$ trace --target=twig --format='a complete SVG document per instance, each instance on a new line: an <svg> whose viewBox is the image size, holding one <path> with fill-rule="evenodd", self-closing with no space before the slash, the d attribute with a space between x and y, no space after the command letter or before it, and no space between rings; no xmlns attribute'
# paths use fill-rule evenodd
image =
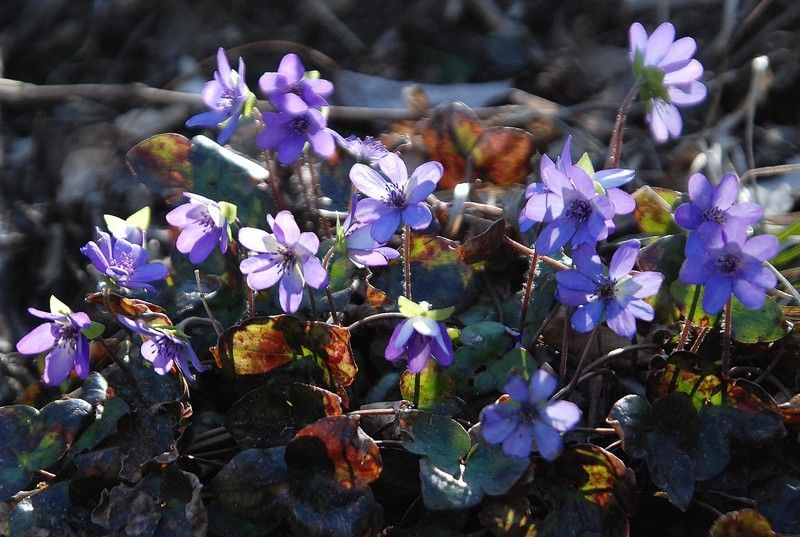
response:
<svg viewBox="0 0 800 537"><path fill-rule="evenodd" d="M751 170L755 167L755 163L753 143L755 115L758 104L762 97L765 89L764 84L765 77L769 64L769 60L767 56L760 56L753 59L751 63L752 73L752 78L746 101L747 101L747 111L745 127L745 144L748 166ZM755 202L759 203L758 187L753 180L753 194Z"/></svg>
<svg viewBox="0 0 800 537"><path fill-rule="evenodd" d="M127 101L138 105L147 104L155 105L182 104L197 108L204 108L201 94L154 88L142 83L120 84L75 84L41 85L0 77L0 101L12 104L42 101L58 101L74 98L82 98L99 101ZM382 108L333 105L329 107L329 119L340 122L391 121L417 120L425 117L425 111L403 108ZM486 118L504 114L508 116L539 117L550 117L552 114L544 114L525 105L499 105L501 106L477 107L473 110L479 118ZM608 103L584 103L579 107L561 107L557 116L562 117L569 117L589 109L608 108ZM266 111L275 110L267 100L257 100L256 105L259 110Z"/></svg>
<svg viewBox="0 0 800 537"><path fill-rule="evenodd" d="M791 172L800 170L800 163L793 164L788 164L769 166L747 170L739 179L743 183L752 177L752 178L764 176L776 175L782 173Z"/></svg>
<svg viewBox="0 0 800 537"><path fill-rule="evenodd" d="M325 2L321 0L306 0L298 6L298 12L302 15L311 18L322 28L329 30L335 37L337 42L347 49L351 53L357 55L363 55L368 49L367 45L345 24L340 20Z"/></svg>

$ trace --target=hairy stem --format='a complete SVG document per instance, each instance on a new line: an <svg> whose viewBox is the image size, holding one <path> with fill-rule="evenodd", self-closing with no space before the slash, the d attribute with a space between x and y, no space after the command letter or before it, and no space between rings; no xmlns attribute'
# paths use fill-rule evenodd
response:
<svg viewBox="0 0 800 537"><path fill-rule="evenodd" d="M724 309L724 324L723 341L721 371L724 386L727 381L729 376L730 368L731 323L732 319L732 298L729 298ZM725 393L726 389L724 389L723 394Z"/></svg>
<svg viewBox="0 0 800 537"><path fill-rule="evenodd" d="M331 232L331 228L328 220L321 215L322 205L321 207L322 193L318 180L313 157L310 151L306 151L305 158L305 162L310 174L313 198L314 197L316 211L318 219L318 224L322 230L324 237L329 239L332 235Z"/></svg>
<svg viewBox="0 0 800 537"><path fill-rule="evenodd" d="M524 332L525 323L526 319L532 292L534 280L538 263L538 254L536 253L530 257L530 263L522 305L520 315L519 326L520 338Z"/></svg>
<svg viewBox="0 0 800 537"><path fill-rule="evenodd" d="M408 300L412 300L411 278L410 267L411 236L410 226L406 225L403 228L403 245L402 254L404 265L404 283L405 295Z"/></svg>
<svg viewBox="0 0 800 537"><path fill-rule="evenodd" d="M279 211L283 209L283 205L278 184L277 166L273 157L269 151L265 151L264 154L268 169L272 194L275 201L276 210Z"/></svg>
<svg viewBox="0 0 800 537"><path fill-rule="evenodd" d="M608 155L606 161L606 169L614 168L618 167L620 159L624 132L626 120L632 103L639 91L639 87L636 83L627 93L617 112L616 118L609 145Z"/></svg>
<svg viewBox="0 0 800 537"><path fill-rule="evenodd" d="M676 351L682 351L684 348L688 338L689 333L692 327L692 323L699 300L700 292L701 288L698 284L695 288L692 300L689 313L686 318L684 324L678 343L676 347Z"/></svg>

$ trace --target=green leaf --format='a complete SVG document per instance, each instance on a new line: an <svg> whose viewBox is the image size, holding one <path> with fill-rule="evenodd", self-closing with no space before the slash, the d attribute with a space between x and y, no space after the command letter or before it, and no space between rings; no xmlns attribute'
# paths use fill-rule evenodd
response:
<svg viewBox="0 0 800 537"><path fill-rule="evenodd" d="M532 348L534 343L533 337L539 330L542 323L556 303L555 298L557 283L555 276L556 269L540 261L534 278L533 287L524 325L524 330L521 345L526 348ZM525 292L521 290L504 300L502 305L504 317L511 326L518 327L522 300ZM560 261L570 261L564 256L553 256Z"/></svg>
<svg viewBox="0 0 800 537"><path fill-rule="evenodd" d="M719 314L715 315L709 315L703 309L702 305L704 294L704 286L692 285L687 285L676 279L669 287L669 293L673 300L677 312L682 318L687 319L695 325L704 326L713 326L719 318Z"/></svg>
<svg viewBox="0 0 800 537"><path fill-rule="evenodd" d="M612 408L608 420L620 433L625 451L635 458L645 458L654 484L666 492L671 503L685 511L692 499L695 483L695 462L691 456L697 437L699 418L689 396L680 392L674 392L657 400L654 406L638 395L629 395L618 401Z"/></svg>
<svg viewBox="0 0 800 537"><path fill-rule="evenodd" d="M284 461L285 447L281 446L268 449L248 449L236 455L220 471L211 482L211 487L217 500L232 514L246 521L257 523L264 523L283 516L284 512L279 497L286 492L289 471Z"/></svg>
<svg viewBox="0 0 800 537"><path fill-rule="evenodd" d="M30 483L36 471L49 468L56 463L73 443L78 431L93 412L92 405L81 399L66 399L49 403L39 411L31 407L20 405L0 407L0 500L4 500L15 494Z"/></svg>
<svg viewBox="0 0 800 537"><path fill-rule="evenodd" d="M728 512L719 517L714 523L709 533L711 537L776 537L776 535L767 519L760 513L753 509L743 509L741 510Z"/></svg>
<svg viewBox="0 0 800 537"><path fill-rule="evenodd" d="M671 284L678 279L680 267L683 263L686 235L670 235L659 238L642 248L639 253L638 264L640 270L661 272L664 276L664 282L655 298L647 300L655 307L656 319L660 322L671 324L675 321L675 309L674 302L670 295Z"/></svg>
<svg viewBox="0 0 800 537"><path fill-rule="evenodd" d="M447 369L442 367L434 360L429 360L421 371L417 375L406 370L401 377L399 386L402 398L408 401L414 401L416 381L419 375L419 390L417 402L418 409L437 414L452 415L459 411L464 403L456 395L454 380Z"/></svg>
<svg viewBox="0 0 800 537"><path fill-rule="evenodd" d="M786 474L782 474L760 482L749 491L747 496L756 501L761 513L768 518L774 530L779 533L794 534L800 533L800 481L797 477Z"/></svg>
<svg viewBox="0 0 800 537"><path fill-rule="evenodd" d="M457 311L464 310L477 300L480 294L480 285L473 266L462 261L456 250L450 247L450 241L441 237L412 234L410 262L411 268L411 280L414 298L419 301L424 301L439 309L445 309L452 306ZM376 269L368 282L391 297L403 296L403 260L399 258L392 261L383 269Z"/></svg>
<svg viewBox="0 0 800 537"><path fill-rule="evenodd" d="M412 318L424 315L427 310L417 303L410 300L401 294L398 298L397 303L399 312L408 318Z"/></svg>
<svg viewBox="0 0 800 537"><path fill-rule="evenodd" d="M584 153L578 161L576 165L584 171L590 178L594 177L595 171L592 163L588 153Z"/></svg>
<svg viewBox="0 0 800 537"><path fill-rule="evenodd" d="M103 333L106 327L102 324L94 321L91 321L90 327L80 330L86 338L91 340L100 337Z"/></svg>
<svg viewBox="0 0 800 537"><path fill-rule="evenodd" d="M189 191L216 201L226 201L237 206L239 219L243 225L263 225L263 214L273 212L274 205L267 193L268 189L259 187L268 179L268 173L262 165L228 149L203 136L196 136L191 141L181 135L169 133L156 135L141 142L127 153L127 162L138 179L155 192L164 194L172 202L178 202L183 192Z"/></svg>
<svg viewBox="0 0 800 537"><path fill-rule="evenodd" d="M52 294L49 301L49 306L51 314L64 315L68 315L72 313L72 310L65 304Z"/></svg>
<svg viewBox="0 0 800 537"><path fill-rule="evenodd" d="M427 508L433 510L466 509L479 504L484 495L480 488L467 482L462 477L456 477L450 472L436 466L427 457L420 460L420 475L423 501ZM460 475L461 470L455 470Z"/></svg>
<svg viewBox="0 0 800 537"><path fill-rule="evenodd" d="M636 208L633 214L634 218L643 232L652 235L662 236L679 233L680 229L675 223L672 216L672 206L680 194L666 189L643 186L636 190L632 195L636 202Z"/></svg>
<svg viewBox="0 0 800 537"><path fill-rule="evenodd" d="M767 343L777 341L789 333L790 329L781 309L772 298L766 297L764 304L759 309L750 309L745 306L734 297L732 302L731 321L731 337L741 343Z"/></svg>
<svg viewBox="0 0 800 537"><path fill-rule="evenodd" d="M458 473L460 463L470 446L471 442L468 433L459 423L448 417L418 410L402 410L398 416L400 429L404 437L403 446L409 451L416 454L425 456L432 465L452 474Z"/></svg>
<svg viewBox="0 0 800 537"><path fill-rule="evenodd" d="M322 418L300 430L286 447L285 460L294 479L311 479L311 476L321 476L334 479L344 489L360 489L366 487L380 476L383 466L378 446L359 426L359 417L342 415Z"/></svg>
<svg viewBox="0 0 800 537"><path fill-rule="evenodd" d="M466 461L463 480L478 488L488 495L500 495L506 493L520 478L531 463L528 458L508 456L504 453L499 445L493 445L483 442L479 442L476 447L470 454Z"/></svg>
<svg viewBox="0 0 800 537"><path fill-rule="evenodd" d="M559 537L567 535L620 536L629 534L628 506L634 505L635 478L632 472L616 456L597 446L591 445L574 445L566 447L561 456L553 462L536 464L536 480L538 487L547 491L551 506L547 515L544 519L536 523L536 537Z"/></svg>
<svg viewBox="0 0 800 537"><path fill-rule="evenodd" d="M780 252L770 260L771 264L777 268L784 269L793 267L800 257L800 244L797 244Z"/></svg>
<svg viewBox="0 0 800 537"><path fill-rule="evenodd" d="M92 521L104 528L107 535L168 535L176 537L204 537L207 532L207 512L201 498L201 483L196 475L182 471L173 466L162 469L157 469L133 485L123 483L116 486L103 496L103 501L92 511Z"/></svg>
<svg viewBox="0 0 800 537"><path fill-rule="evenodd" d="M792 224L782 231L776 235L780 241L784 241L789 238L796 235L800 235L800 220L797 220Z"/></svg>
<svg viewBox="0 0 800 537"><path fill-rule="evenodd" d="M265 318L254 318L227 330L220 336L215 353L224 373L233 378L252 377L254 382L287 366L301 367L325 388L338 393L346 406L348 402L347 395L344 389L352 383L358 371L350 344L350 332L344 328L320 322L301 321L292 316L283 315Z"/></svg>
<svg viewBox="0 0 800 537"><path fill-rule="evenodd" d="M240 446L263 448L287 444L300 429L322 417L342 414L340 397L324 389L300 383L286 384L280 381L270 382L251 391L235 402L225 416L225 428Z"/></svg>

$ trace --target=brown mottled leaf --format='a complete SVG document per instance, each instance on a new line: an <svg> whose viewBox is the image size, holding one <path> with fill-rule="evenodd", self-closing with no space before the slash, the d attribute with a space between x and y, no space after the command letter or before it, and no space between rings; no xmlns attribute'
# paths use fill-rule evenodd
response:
<svg viewBox="0 0 800 537"><path fill-rule="evenodd" d="M318 475L332 477L342 486L347 489L366 487L378 478L383 468L378 446L359 426L359 418L355 416L332 416L323 418L301 429L287 446L285 458L287 464L292 472L299 475Z"/></svg>

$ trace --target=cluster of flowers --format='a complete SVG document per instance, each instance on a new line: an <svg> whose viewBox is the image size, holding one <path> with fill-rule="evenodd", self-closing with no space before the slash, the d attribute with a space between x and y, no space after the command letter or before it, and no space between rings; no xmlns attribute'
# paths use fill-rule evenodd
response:
<svg viewBox="0 0 800 537"><path fill-rule="evenodd" d="M607 270L596 253L596 244L615 230L613 216L632 213L637 204L631 196L618 188L634 178L633 170L617 169L604 170L595 173L587 159L573 165L571 154L571 141L569 137L561 155L555 162L545 154L542 158L540 171L542 182L529 185L526 191L527 202L520 216L520 229L525 232L537 222L544 226L539 233L535 242L536 252L547 255L570 243L575 270L557 272L557 298L564 305L577 308L571 318L572 327L581 332L590 332L605 319L609 327L623 337L633 337L636 331L636 319L653 320L654 309L643 300L657 293L664 276L656 272L631 273L638 256L640 243L635 240L622 244L615 253Z"/></svg>
<svg viewBox="0 0 800 537"><path fill-rule="evenodd" d="M680 270L680 280L686 284L704 285L702 309L709 314L718 314L734 293L742 304L751 309L760 308L764 303L766 290L775 287L778 278L764 263L777 254L780 246L778 239L772 235L760 235L747 239L748 226L761 220L764 211L759 204L748 202L736 202L739 191L738 177L727 173L715 187L703 174L697 173L690 178L688 189L690 201L677 207L674 216L676 223L689 231L685 252L685 260Z"/></svg>
<svg viewBox="0 0 800 537"><path fill-rule="evenodd" d="M545 256L568 246L573 268L557 272L557 300L575 310L570 320L576 331L590 332L605 320L610 329L628 339L636 334L636 320L653 320L655 310L644 300L656 294L664 279L661 273L633 271L641 245L636 240L621 243L605 268L596 252L597 244L614 232L614 216L632 213L637 205L631 196L619 188L634 178L634 171L618 168L594 172L587 156L573 164L570 137L556 161L543 154L540 170L541 180L526 189L527 202L518 220L523 232L538 224L535 251ZM400 228L422 230L429 226L433 215L425 200L434 191L444 172L440 162L425 162L410 175L403 160L374 139L343 138L327 127L323 110L334 85L306 72L297 55L289 54L282 59L277 73L263 73L258 84L276 111L259 113L263 126L256 143L264 150L276 151L282 165L294 164L308 144L317 155L330 157L336 142L359 161L350 170L350 180L356 190L347 219L337 229L334 247L358 266L385 265L400 254L386 245ZM705 284L704 310L717 313L733 292L746 307L759 308L776 278L763 263L779 249L775 236L747 237L747 226L761 219L763 210L753 203L736 203L738 179L728 174L715 188L699 173L689 181L690 202L676 209L675 221L690 231L680 278L686 283ZM236 221L236 206L186 192L188 202L167 213L166 220L180 230L175 247L195 264L204 262L216 247L225 255L234 239L247 253L238 266L252 291L261 291L277 285L280 307L289 314L298 311L305 288L321 289L329 285L328 269L317 256L320 243L315 233L301 231L289 210L265 217L270 231L242 226L235 238L231 227ZM513 374L504 386L507 394L481 412L483 438L512 456L528 457L535 446L548 461L556 458L563 448L560 434L573 428L582 417L579 408L569 401L549 401L559 381L542 368L526 379ZM650 37L638 23L630 27L631 53L639 93L647 100L647 120L657 141L680 135L682 124L676 107L703 100L702 66L692 58L696 45L690 37L674 41L674 28L665 22ZM82 379L89 372L89 340L102 334L102 327L53 298L50 313L30 308L31 314L47 320L18 342L17 349L24 354L45 353L44 381L54 386L62 382L73 368ZM127 220L107 218L110 233L97 229L98 238L80 249L111 287L150 290L170 272L164 264L147 261L145 230L150 222L137 213ZM401 295L397 308L406 319L395 327L384 354L390 362L406 356L410 373L420 373L431 356L444 368L454 361L454 351L445 323L453 308L435 310L427 302L415 303ZM214 79L206 83L201 94L209 110L188 120L189 127L220 127L219 143L229 141L242 117L252 114L255 99L245 83L245 66L240 57L238 71L231 69L223 50L219 48ZM143 338L141 353L161 375L176 367L190 380L194 371L205 371L183 331L167 323L160 324L119 317L120 324Z"/></svg>

